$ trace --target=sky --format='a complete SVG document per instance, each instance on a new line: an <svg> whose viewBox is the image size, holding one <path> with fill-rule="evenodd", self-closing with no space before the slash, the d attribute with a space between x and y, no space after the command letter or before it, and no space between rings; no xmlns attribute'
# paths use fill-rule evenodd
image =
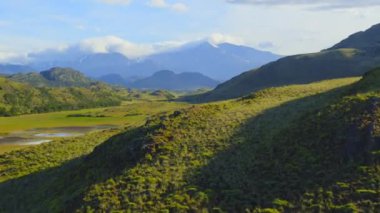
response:
<svg viewBox="0 0 380 213"><path fill-rule="evenodd" d="M77 47L84 50L94 52L120 52L129 57L138 57L176 47L187 42L206 40L216 43L226 42L245 45L264 50L284 55L298 54L318 51L329 47L355 32L364 30L375 24L380 23L380 16L378 12L380 8L380 0L185 0L44 0L14 0L10 1L0 1L0 62L16 62L31 53L43 51L47 49L63 51L71 47Z"/></svg>

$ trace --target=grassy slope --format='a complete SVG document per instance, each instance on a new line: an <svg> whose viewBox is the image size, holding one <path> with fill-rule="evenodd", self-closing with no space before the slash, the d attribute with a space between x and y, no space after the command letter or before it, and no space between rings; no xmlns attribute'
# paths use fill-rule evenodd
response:
<svg viewBox="0 0 380 213"><path fill-rule="evenodd" d="M140 211L207 209L221 209L229 211L239 211L270 207L279 210L326 210L378 209L379 196L377 162L369 152L373 149L365 145L372 136L367 134L365 127L374 123L375 116L371 110L367 113L367 107L372 104L373 97L379 96L377 81L369 82L370 77L365 81L349 87L356 79L345 79L328 81L307 85L292 86L263 90L241 100L198 106L149 120L144 126L129 130L108 140L86 157L66 162L64 165L11 181L7 181L0 185L0 193L4 195L0 201L2 208L6 211L31 211L86 210L95 209L101 211L124 209ZM356 149L357 141L364 141L363 145ZM28 162L38 162L38 154ZM54 196L43 196L54 192ZM16 154L8 154L13 157L18 158ZM30 181L34 184L24 185Z"/></svg>
<svg viewBox="0 0 380 213"><path fill-rule="evenodd" d="M14 145L1 145L0 148L0 155L5 153L17 150L20 150L27 147L28 146Z"/></svg>

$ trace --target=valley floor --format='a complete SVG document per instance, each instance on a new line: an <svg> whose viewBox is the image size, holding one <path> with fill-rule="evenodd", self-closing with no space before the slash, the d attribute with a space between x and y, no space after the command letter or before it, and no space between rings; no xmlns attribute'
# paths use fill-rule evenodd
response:
<svg viewBox="0 0 380 213"><path fill-rule="evenodd" d="M9 136L13 139L15 136L26 140L24 132L33 131L44 133L55 128L71 128L106 126L114 127L131 126L135 126L142 125L149 116L162 112L171 111L188 106L186 103L180 103L161 101L125 101L121 106L100 108L56 112L6 117L0 117L0 154L2 153L27 147L25 144L22 145L18 143L2 143L1 137L2 138Z"/></svg>

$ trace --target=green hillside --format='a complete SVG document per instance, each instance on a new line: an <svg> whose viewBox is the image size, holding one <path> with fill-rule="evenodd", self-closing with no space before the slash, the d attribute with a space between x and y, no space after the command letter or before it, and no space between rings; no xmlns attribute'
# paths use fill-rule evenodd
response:
<svg viewBox="0 0 380 213"><path fill-rule="evenodd" d="M110 212L114 211L151 212L245 212L372 212L380 212L380 138L380 129L378 125L380 117L380 70L375 70L365 75L363 79L353 78L326 81L310 84L266 89L237 100L212 104L195 106L169 114L162 114L152 117L141 127L133 128L112 137L100 145L92 152L83 152L81 157L57 161L54 165L40 159L48 153L53 143L28 149L35 154L26 156L26 150L16 151L0 157L0 180L0 212L74 212ZM39 165L32 171L27 171L27 167L14 165ZM71 152L69 147L64 144L56 149Z"/></svg>
<svg viewBox="0 0 380 213"><path fill-rule="evenodd" d="M18 74L11 76L0 76L0 116L10 116L24 114L48 112L66 110L74 110L78 109L100 107L120 105L122 101L141 100L146 100L150 101L157 100L167 100L176 98L177 94L167 91L160 90L156 91L143 91L127 89L109 85L99 82L92 81L84 76L80 73L69 69L54 68L49 71L39 73Z"/></svg>
<svg viewBox="0 0 380 213"><path fill-rule="evenodd" d="M94 84L88 88L71 87L61 88L35 87L25 84L12 81L2 77L0 77L0 116L6 116L23 114L47 112L53 111L77 109L86 108L119 105L121 101L126 99L126 92L118 92L114 89L103 84L98 83Z"/></svg>
<svg viewBox="0 0 380 213"><path fill-rule="evenodd" d="M331 48L317 53L298 55L285 57L275 62L270 63L260 68L246 72L226 82L221 84L214 90L205 94L188 97L184 100L195 102L205 102L218 100L222 100L239 97L264 88L294 84L304 84L329 79L360 76L369 70L380 66L380 24L372 27L366 31L354 34Z"/></svg>
<svg viewBox="0 0 380 213"><path fill-rule="evenodd" d="M38 73L20 73L9 76L8 78L12 80L20 82L25 83L38 87L48 87L46 86L53 87L88 87L97 82L88 78L78 71L74 70L70 68L64 68L56 67L49 70Z"/></svg>

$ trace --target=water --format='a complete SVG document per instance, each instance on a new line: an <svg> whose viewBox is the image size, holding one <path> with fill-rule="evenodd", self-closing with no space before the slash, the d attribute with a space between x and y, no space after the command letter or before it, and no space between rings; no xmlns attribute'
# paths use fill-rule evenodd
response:
<svg viewBox="0 0 380 213"><path fill-rule="evenodd" d="M52 138L59 137L70 137L78 135L79 134L69 133L38 133L40 134L36 134L33 136L40 137Z"/></svg>
<svg viewBox="0 0 380 213"><path fill-rule="evenodd" d="M116 126L110 125L101 125L103 126L80 127L70 126L72 127L67 127L45 128L33 129L25 131L13 132L8 135L4 136L0 136L0 145L36 145L51 142L55 138L60 138L80 136L93 131L109 129Z"/></svg>
<svg viewBox="0 0 380 213"><path fill-rule="evenodd" d="M29 141L21 143L21 145L39 145L39 144L51 142L53 140L33 140Z"/></svg>

